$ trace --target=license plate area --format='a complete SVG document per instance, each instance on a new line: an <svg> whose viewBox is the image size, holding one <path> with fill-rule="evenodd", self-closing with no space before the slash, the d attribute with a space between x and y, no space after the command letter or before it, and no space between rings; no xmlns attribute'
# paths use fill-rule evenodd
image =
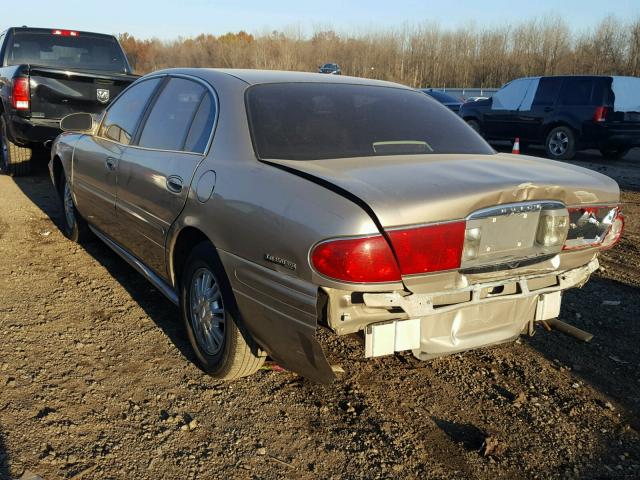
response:
<svg viewBox="0 0 640 480"><path fill-rule="evenodd" d="M464 256L461 263L461 268L467 268L494 264L507 263L539 256L552 254L560 251L561 246L551 247L544 247L536 242L536 237L543 210L565 209L564 205L557 202L525 202L517 204L511 204L492 207L475 212L466 219L466 233L476 231L479 239L473 246L473 257Z"/></svg>

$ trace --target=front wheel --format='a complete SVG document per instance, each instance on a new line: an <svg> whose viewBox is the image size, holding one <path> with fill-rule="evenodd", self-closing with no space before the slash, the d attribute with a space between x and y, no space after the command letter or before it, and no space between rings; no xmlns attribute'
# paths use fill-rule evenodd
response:
<svg viewBox="0 0 640 480"><path fill-rule="evenodd" d="M216 251L210 243L204 242L195 247L187 260L181 283L181 312L190 343L203 369L213 377L224 380L231 380L250 375L256 372L264 363L266 356L257 346L241 323L232 290Z"/></svg>
<svg viewBox="0 0 640 480"><path fill-rule="evenodd" d="M63 223L63 234L69 239L77 243L82 243L88 238L90 234L88 226L86 222L78 212L75 205L70 185L67 181L66 177L63 172L60 179L60 196L64 214Z"/></svg>
<svg viewBox="0 0 640 480"><path fill-rule="evenodd" d="M569 160L575 157L576 149L576 140L573 130L565 126L559 126L552 129L547 136L545 143L545 147L548 158L559 160Z"/></svg>
<svg viewBox="0 0 640 480"><path fill-rule="evenodd" d="M471 119L470 120L466 120L467 125L469 126L475 131L479 134L481 134L481 130L478 121Z"/></svg>
<svg viewBox="0 0 640 480"><path fill-rule="evenodd" d="M604 147L600 149L600 151L603 157L612 160L619 160L626 156L630 150L630 148L620 148L608 147Z"/></svg>
<svg viewBox="0 0 640 480"><path fill-rule="evenodd" d="M26 147L22 147L12 142L8 136L8 128L4 116L0 115L0 168L5 175L16 176L24 176L30 174L33 154L32 149Z"/></svg>

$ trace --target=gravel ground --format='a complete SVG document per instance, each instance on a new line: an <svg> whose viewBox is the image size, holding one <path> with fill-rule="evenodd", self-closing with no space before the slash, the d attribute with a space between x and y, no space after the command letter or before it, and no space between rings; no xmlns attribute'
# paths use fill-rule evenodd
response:
<svg viewBox="0 0 640 480"><path fill-rule="evenodd" d="M195 365L179 321L177 309L99 241L80 248L66 240L55 225L60 212L45 172L27 179L0 179L0 479L13 478L205 478L559 478L640 478L640 254L640 152L633 152L628 159L614 163L586 153L575 162L605 172L621 182L628 226L622 244L602 256L603 267L584 288L566 293L561 318L596 335L589 345L540 328L533 338L522 337L518 342L421 363L408 354L364 361L358 340L322 335L332 361L346 370L332 386L313 385L294 374L270 367L247 379L228 384L207 378Z"/></svg>

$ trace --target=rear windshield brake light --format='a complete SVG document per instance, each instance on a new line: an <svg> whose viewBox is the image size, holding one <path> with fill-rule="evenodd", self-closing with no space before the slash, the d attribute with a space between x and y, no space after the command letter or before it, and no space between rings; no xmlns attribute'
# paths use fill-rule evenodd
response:
<svg viewBox="0 0 640 480"><path fill-rule="evenodd" d="M65 30L57 29L52 31L53 36L54 35L69 36L76 37L80 35L77 31Z"/></svg>

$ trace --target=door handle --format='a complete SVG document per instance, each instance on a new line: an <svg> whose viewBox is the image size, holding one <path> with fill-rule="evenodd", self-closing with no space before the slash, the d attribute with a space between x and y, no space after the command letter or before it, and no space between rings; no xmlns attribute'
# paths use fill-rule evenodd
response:
<svg viewBox="0 0 640 480"><path fill-rule="evenodd" d="M545 107L544 109L544 113L545 112L547 113L552 111L555 109L552 107Z"/></svg>
<svg viewBox="0 0 640 480"><path fill-rule="evenodd" d="M183 180L178 176L173 175L168 177L166 181L166 185L168 190L174 193L179 193L182 191L183 185Z"/></svg>
<svg viewBox="0 0 640 480"><path fill-rule="evenodd" d="M112 157L107 157L105 161L105 165L108 170L110 171L114 171L116 168L117 163L117 159L116 159Z"/></svg>

